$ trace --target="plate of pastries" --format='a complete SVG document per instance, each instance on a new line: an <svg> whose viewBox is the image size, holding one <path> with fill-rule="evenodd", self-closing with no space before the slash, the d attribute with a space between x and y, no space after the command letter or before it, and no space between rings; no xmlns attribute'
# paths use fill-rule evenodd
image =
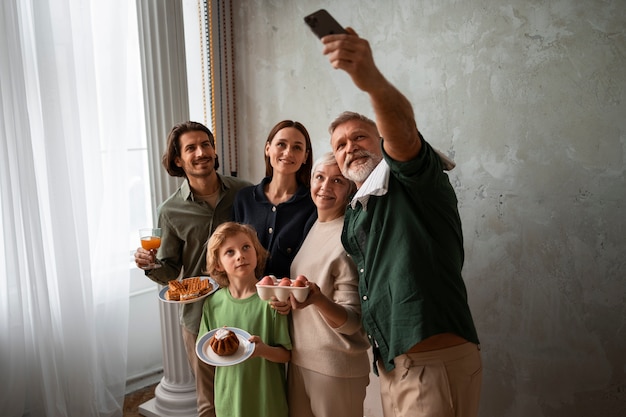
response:
<svg viewBox="0 0 626 417"><path fill-rule="evenodd" d="M159 293L159 299L164 302L170 303L185 304L195 302L205 298L219 289L219 285L213 279L208 276L199 276L195 277L191 277L180 280L175 280L169 281L169 284L161 289Z"/></svg>
<svg viewBox="0 0 626 417"><path fill-rule="evenodd" d="M213 329L201 337L196 344L196 354L202 361L210 365L217 366L228 366L237 364L243 362L251 356L255 347L254 343L249 342L250 334L244 330L233 327L224 326L224 327Z"/></svg>

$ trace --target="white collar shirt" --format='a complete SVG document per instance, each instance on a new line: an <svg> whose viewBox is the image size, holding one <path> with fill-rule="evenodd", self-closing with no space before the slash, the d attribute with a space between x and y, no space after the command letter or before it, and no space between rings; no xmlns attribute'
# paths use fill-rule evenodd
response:
<svg viewBox="0 0 626 417"><path fill-rule="evenodd" d="M388 192L388 188L390 175L390 168L386 161L383 159L374 169L370 174L354 196L350 203L353 209L356 207L357 202L360 202L364 210L367 210L367 206L370 196L380 196L384 195Z"/></svg>

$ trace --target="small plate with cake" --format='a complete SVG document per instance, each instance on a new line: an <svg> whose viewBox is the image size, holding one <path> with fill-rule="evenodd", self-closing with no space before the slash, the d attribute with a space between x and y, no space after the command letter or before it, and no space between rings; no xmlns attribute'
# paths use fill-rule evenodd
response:
<svg viewBox="0 0 626 417"><path fill-rule="evenodd" d="M208 276L200 276L196 277L191 277L180 280L171 280L168 285L163 287L158 294L159 299L164 302L168 303L185 304L195 302L205 298L219 289L219 284L214 280Z"/></svg>
<svg viewBox="0 0 626 417"><path fill-rule="evenodd" d="M225 326L221 328L213 329L201 337L196 344L196 354L202 361L210 365L217 366L228 366L237 364L243 362L251 356L255 348L254 344L248 341L251 336L248 332L238 328Z"/></svg>

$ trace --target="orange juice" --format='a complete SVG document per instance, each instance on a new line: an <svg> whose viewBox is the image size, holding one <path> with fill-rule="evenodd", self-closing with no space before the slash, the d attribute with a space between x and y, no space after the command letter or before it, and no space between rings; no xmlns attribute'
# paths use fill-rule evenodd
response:
<svg viewBox="0 0 626 417"><path fill-rule="evenodd" d="M146 250L151 250L158 249L160 246L161 242L161 238L159 237L152 236L149 236L141 238L141 246Z"/></svg>

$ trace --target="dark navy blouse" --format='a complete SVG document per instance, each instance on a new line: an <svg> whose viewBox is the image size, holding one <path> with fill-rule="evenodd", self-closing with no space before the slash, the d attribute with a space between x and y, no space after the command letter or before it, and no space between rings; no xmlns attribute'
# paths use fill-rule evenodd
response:
<svg viewBox="0 0 626 417"><path fill-rule="evenodd" d="M317 211L310 195L310 189L306 186L300 185L296 193L288 201L275 205L270 202L265 195L264 190L265 185L270 181L272 177L265 177L259 184L241 189L236 196L233 207L235 221L252 225L256 229L260 242L269 252L264 275L272 274L279 278L289 277L291 263L306 235L317 218Z"/></svg>

